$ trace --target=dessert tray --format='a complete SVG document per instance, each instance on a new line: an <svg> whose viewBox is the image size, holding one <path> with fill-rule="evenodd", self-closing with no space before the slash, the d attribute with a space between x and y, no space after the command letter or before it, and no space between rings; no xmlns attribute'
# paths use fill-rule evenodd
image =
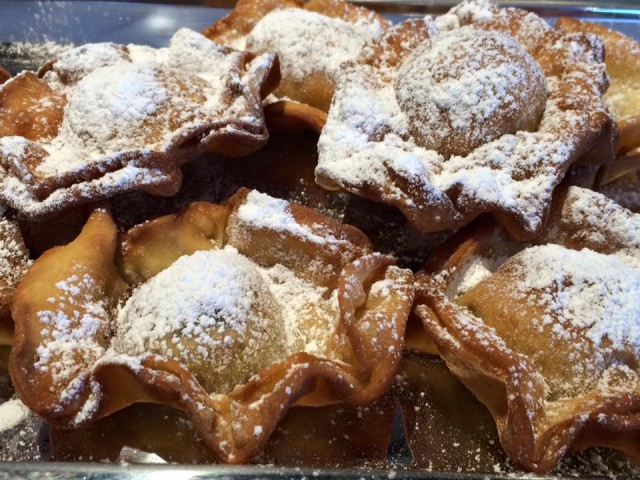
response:
<svg viewBox="0 0 640 480"><path fill-rule="evenodd" d="M205 478L636 478L640 473L640 11L634 2L539 2L441 1L241 0L237 2L0 2L0 478L51 476L57 478Z"/></svg>

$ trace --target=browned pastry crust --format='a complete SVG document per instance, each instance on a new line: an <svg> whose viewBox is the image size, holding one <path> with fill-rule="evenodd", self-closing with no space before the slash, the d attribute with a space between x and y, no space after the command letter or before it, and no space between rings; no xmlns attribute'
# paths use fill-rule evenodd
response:
<svg viewBox="0 0 640 480"><path fill-rule="evenodd" d="M277 60L274 54L255 55L236 51L215 44L196 32L181 30L172 38L170 46L162 52L146 47L105 44L86 45L63 53L42 68L39 73L24 72L0 86L0 180L1 185L0 200L31 219L44 217L76 205L103 199L124 191L142 190L155 195L172 195L179 189L181 180L180 165L204 152L215 152L230 156L247 155L265 145L268 135L260 102L276 87L279 77Z"/></svg>
<svg viewBox="0 0 640 480"><path fill-rule="evenodd" d="M325 123L327 115L324 111L303 103L287 101L278 101L264 106L265 119L268 127L272 130L295 132L303 130L309 130L315 133L320 134Z"/></svg>
<svg viewBox="0 0 640 480"><path fill-rule="evenodd" d="M611 85L604 99L616 118L620 132L620 136L617 143L617 154L619 158L605 169L600 185L605 185L632 172L640 170L640 43L627 36L598 24L567 17L559 17L556 26L564 31L573 32L581 32L598 35L603 40L606 50L606 55L605 59L608 73L611 79ZM626 205L633 205L624 198L638 195L640 191L633 189L630 183L622 180L619 185L612 185L606 189L612 192L623 190L628 192L621 197L621 201Z"/></svg>
<svg viewBox="0 0 640 480"><path fill-rule="evenodd" d="M18 288L13 307L16 331L10 367L15 387L23 402L57 427L72 427L88 423L137 402L163 403L187 411L206 444L222 462L245 463L263 447L290 405L325 405L337 402L365 404L384 394L398 366L403 343L404 325L414 296L411 272L393 267L393 259L371 252L369 240L357 229L332 221L303 206L287 205L283 215L291 215L294 221L279 228L248 222L241 210L252 206L254 192L242 189L223 206L196 202L180 214L166 216L132 228L120 240L108 212L95 211L79 237L69 245L48 250L34 264ZM222 372L163 352L152 349L144 354L109 350L122 333L116 325L114 309L132 287L142 288L191 254L215 253L223 246L236 249L224 255L248 259L263 268L281 266L337 298L336 328L328 337L325 353L292 352L279 358L278 336L256 351L260 354L245 353L243 363L259 370L238 372L235 363ZM264 355L277 357L264 368L255 363ZM70 320L53 326L48 322L52 315ZM236 385L235 374L241 374L242 384L230 390L221 385ZM268 297L255 304L270 309ZM192 348L190 341L181 340L184 349Z"/></svg>
<svg viewBox="0 0 640 480"><path fill-rule="evenodd" d="M640 43L632 38L598 24L568 17L561 17L557 19L556 27L568 32L583 32L597 35L603 40L606 50L606 59L607 71L611 78L611 84L606 99L608 105L616 116L620 130L620 137L618 143L618 153L623 154L640 146Z"/></svg>
<svg viewBox="0 0 640 480"><path fill-rule="evenodd" d="M214 41L237 48L244 46L247 50L256 52L275 51L279 53L283 66L281 83L274 92L275 97L289 99L317 108L326 112L329 108L335 87L336 80L335 75L322 66L316 64L318 59L312 55L325 55L330 59L333 55L333 49L347 48L343 45L331 43L332 38L328 37L327 52L300 52L290 59L288 54L278 49L285 44L282 39L277 37L283 32L272 32L262 39L253 38L252 31L264 17L277 10L290 9L316 13L330 19L338 19L355 26L365 23L376 24L386 29L390 24L384 17L366 8L354 5L341 0L313 0L306 2L299 0L240 0L230 14L205 29L203 33ZM290 36L296 42L306 42L305 31L293 30L292 25L277 25L285 34L288 27L291 31ZM291 67L296 68L303 64L307 64L304 68L306 74L299 78L292 73L287 65L290 61L296 64ZM315 36L317 32L308 31L308 36ZM317 45L309 44L309 48L316 49ZM289 110L281 113L288 114Z"/></svg>
<svg viewBox="0 0 640 480"><path fill-rule="evenodd" d="M575 283L583 280L566 272L564 281L539 292L532 289L525 298L516 294L523 279L522 259L532 259L536 248L564 252L578 250L592 261L614 255L637 266L640 255L640 218L597 193L573 187L558 191L548 225L540 241L541 247L528 248L512 240L498 226L485 223L471 226L449 245L443 247L417 281L418 290L415 311L448 367L488 408L494 418L504 450L517 465L528 470L544 472L554 468L566 453L594 446L611 446L637 458L640 454L637 439L640 428L640 384L637 377L637 358L633 352L634 338L622 342L619 331L609 330L601 345L595 342L591 325L573 322L562 307L554 307L549 317L544 305L571 293L573 287L598 289L602 296L588 308L596 309L615 286L586 283L581 287ZM480 259L489 265L503 255L511 258L474 286L462 288L460 283L466 272L471 271ZM543 277L544 271L538 270L529 274ZM544 269L565 268L549 264ZM576 263L578 252L569 255Z"/></svg>
<svg viewBox="0 0 640 480"><path fill-rule="evenodd" d="M31 263L28 250L24 244L20 231L16 222L1 216L0 221L0 345L11 345L13 334L13 321L11 317L11 306L15 290L22 277Z"/></svg>
<svg viewBox="0 0 640 480"><path fill-rule="evenodd" d="M517 239L533 238L543 229L553 192L572 164L599 165L612 161L617 129L601 98L608 87L602 42L593 35L564 33L549 26L534 14L514 8L502 9L480 0L465 2L437 20L409 20L391 28L381 37L371 42L356 62L345 68L319 142L319 161L315 176L318 183L331 190L341 189L399 207L418 230L429 232L458 228L484 213L492 213ZM439 123L427 127L442 137L439 143L426 142L413 131L418 128L409 95L418 89L428 97L415 97L415 106L426 105L433 115L421 114L424 123L440 114L454 112L457 105L468 107L446 121L452 124L469 124L483 132L475 118L483 118L485 107L501 102L489 94L472 105L475 90L465 91L462 79L452 89L444 91L453 70L438 84L435 79L443 72L447 73L447 55L460 71L469 67L449 46L465 50L465 55L481 51L473 40L463 41L474 33L479 38L488 35L502 35L504 44L517 41L525 55L533 58L546 77L547 99L543 116L532 129L530 123L538 111L523 116L525 128L511 134L512 128L498 129L486 137L490 139L467 155L450 155L470 150L476 143L451 146ZM405 63L420 59L422 69L434 56L445 60L428 74L417 68L409 69ZM484 87L484 79L472 72L462 78L473 78L483 92L502 91L502 82L494 88ZM493 78L493 73L514 67L513 61L494 68L489 63L485 78ZM524 91L534 94L540 90L539 82L528 83ZM435 84L433 90L421 88L422 76ZM516 76L529 77L521 67ZM461 128L465 136L470 131Z"/></svg>

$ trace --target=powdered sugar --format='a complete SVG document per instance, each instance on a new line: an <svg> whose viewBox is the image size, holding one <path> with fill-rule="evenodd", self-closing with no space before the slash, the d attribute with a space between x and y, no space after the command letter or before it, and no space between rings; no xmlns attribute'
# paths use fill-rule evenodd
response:
<svg viewBox="0 0 640 480"><path fill-rule="evenodd" d="M295 220L291 211L290 203L285 200L280 199L252 190L237 211L237 217L239 221L259 228L263 228L278 232L291 234L318 244L326 244L329 246L338 241L335 237L327 235L320 235L307 226L302 224Z"/></svg>
<svg viewBox="0 0 640 480"><path fill-rule="evenodd" d="M55 385L60 385L62 402L77 398L79 392L89 387L95 400L79 414L89 416L97 406L101 393L98 384L93 384L88 376L94 366L105 363L126 365L136 370L139 364L130 360L151 355L175 359L187 367L207 390L213 393L226 393L266 367L290 354L303 351L329 357L331 353L329 344L339 319L337 293L312 284L284 266L262 267L229 246L222 250L201 251L182 257L147 282L135 287L129 299L115 312L116 321L112 326L102 302L93 298L91 294L96 288L95 282L89 275L75 275L56 285L60 295L49 300L60 308L37 312L45 327L35 367L49 372ZM109 345L103 345L100 332L111 328L115 329Z"/></svg>
<svg viewBox="0 0 640 480"><path fill-rule="evenodd" d="M540 331L541 338L532 338L533 345L545 343L553 349L562 349L568 360L566 368L550 365L544 351L530 353L545 375L552 400L593 389L598 382L612 386L629 384L629 371L637 381L635 361L640 355L640 272L616 256L600 254L587 249L573 250L557 245L549 244L527 248L504 263L494 275L511 281L507 284L498 283L511 300L524 305L523 317L513 317L512 322L531 322L534 331ZM530 327L521 327L526 331Z"/></svg>
<svg viewBox="0 0 640 480"><path fill-rule="evenodd" d="M0 433L10 429L16 426L25 420L30 414L29 410L17 397L0 404Z"/></svg>
<svg viewBox="0 0 640 480"><path fill-rule="evenodd" d="M267 269L261 269L262 275L267 279L270 289L281 309L284 322L286 339L286 350L290 353L302 351L323 356L330 356L328 341L333 338L339 317L337 290L329 293L327 288L319 287L303 279L292 271L280 264Z"/></svg>
<svg viewBox="0 0 640 480"><path fill-rule="evenodd" d="M626 262L640 270L640 215L634 214L603 195L590 190L571 186L568 190L562 209L560 223L545 236L550 239L557 238L564 243L585 245L594 250L619 256Z"/></svg>
<svg viewBox="0 0 640 480"><path fill-rule="evenodd" d="M621 350L630 345L637 357L640 353L640 272L614 256L603 255L586 249L576 251L553 245L526 248L517 258L519 280L513 287L525 297L530 295L541 296L538 302L544 304L545 316L540 319L543 325L557 321L561 327L565 324L586 332L586 336L599 348L605 348L604 339L608 339L613 350ZM568 330L561 328L556 330L558 335L570 335Z"/></svg>
<svg viewBox="0 0 640 480"><path fill-rule="evenodd" d="M22 277L31 262L28 255L28 252L22 240L18 225L14 222L4 217L0 217L0 292L5 288L14 288Z"/></svg>
<svg viewBox="0 0 640 480"><path fill-rule="evenodd" d="M44 74L43 78L55 91L68 99L56 138L35 143L10 137L0 137L0 153L6 161L19 166L17 171L1 171L0 176L8 189L3 190L2 199L18 210L37 216L37 212L61 209L70 201L82 202L84 196L95 199L138 186L158 186L157 169L166 169L160 174L166 176L169 160L178 161L171 152L198 132L197 140L203 143L212 142L222 130L226 136L249 130L257 143L259 135L266 135L260 109L259 84L273 64L274 54L265 54L250 61L245 52L237 52L213 43L200 34L183 28L174 35L168 48L160 49L134 45L90 44L64 52ZM74 192L63 192L56 198L41 198L52 190L83 184ZM46 183L47 192L33 190ZM170 188L177 188L177 179L174 175ZM157 192L170 193L167 189L156 188ZM133 172L138 182L131 182Z"/></svg>
<svg viewBox="0 0 640 480"><path fill-rule="evenodd" d="M48 371L53 381L62 387L63 393L61 399L66 402L74 399L87 381L86 369L94 364L104 353L106 347L99 342L104 342L103 332L108 326L108 314L104 300L94 296L98 290L96 281L90 274L79 272L56 284L57 296L50 299L50 303L60 305L56 310L44 310L37 312L38 318L44 326L40 334L42 338L37 350L38 357L34 364L35 368Z"/></svg>
<svg viewBox="0 0 640 480"><path fill-rule="evenodd" d="M283 75L302 81L316 72L325 73L335 81L338 77L341 63L355 59L366 42L383 32L383 28L378 21L368 19L350 23L338 18L334 18L301 9L300 8L274 10L259 21L247 38L247 49L253 51L276 51L279 56Z"/></svg>
<svg viewBox="0 0 640 480"><path fill-rule="evenodd" d="M155 150L166 150L174 138L198 123L218 116L224 107L221 96L224 84L231 75L231 64L238 61L240 53L233 54L196 33L183 29L175 34L168 48L156 50L144 47L109 44L91 44L66 52L53 65L53 70L43 77L53 86L67 92L68 100L59 134L50 145L43 145L49 154L38 168L38 173L43 176L61 174L113 155L142 147ZM242 110L242 104L233 107Z"/></svg>
<svg viewBox="0 0 640 480"><path fill-rule="evenodd" d="M577 141L588 132L591 113L588 109L605 111L600 96L604 86L601 82L603 64L597 61L597 55L586 47L573 49L569 40L558 46L571 50L572 65L580 65L580 80L588 91L594 92L593 100L585 110L568 109L562 83L572 77L568 72L564 78L548 76L546 83L548 95L544 114L538 124L536 115L529 116L534 125L518 125L526 129L534 126L536 131L502 135L492 141L491 136L484 138L483 144L467 155L443 155L423 141L413 129L417 125L414 111L409 115L406 110L429 102L412 94L425 77L418 69L389 67L383 58L378 66L365 62L348 66L338 84L331 109L318 144L319 157L316 173L317 182L328 188L342 188L399 206L419 228L433 231L460 226L482 212L501 212L511 219L510 225L519 224L518 236L531 236L541 229L554 189L577 154ZM524 90L515 94L507 90L523 82L522 71L509 64L501 64L498 69L504 69L495 85L479 81L469 83L471 95L462 94L454 82L451 90L431 99L433 105L452 105L460 110L451 121L463 127L482 118L505 100L526 95ZM429 46L437 45L438 39L455 39L458 34L470 34L469 47L475 47L473 36L480 40L483 35L469 27L456 27L441 35L432 20L425 18L435 39L423 39ZM487 7L486 2L465 2L465 8L475 10L473 16L479 22L500 15L501 10ZM528 21L537 24L543 21L534 16L525 18L516 38L527 51L534 44L525 42ZM460 7L451 13L468 23L469 19ZM447 139L446 133L437 124L432 130ZM526 111L535 100L522 96ZM427 112L422 116L427 123L434 116ZM423 54L424 46L418 48L413 54ZM404 167L410 167L412 175L406 176ZM505 39L497 43L505 45L513 40ZM440 68L445 69L450 65L444 60ZM445 60L449 50L443 49L442 55ZM597 51L598 44L589 47ZM465 100L478 99L477 103Z"/></svg>
<svg viewBox="0 0 640 480"><path fill-rule="evenodd" d="M411 126L412 132L426 147L448 152L467 153L482 144L508 133L527 128L540 117L545 102L544 75L536 62L510 37L494 32L488 32L468 27L462 27L452 32L444 33L418 47L402 63L396 79L396 95L402 109L412 121Z"/></svg>
<svg viewBox="0 0 640 480"><path fill-rule="evenodd" d="M138 355L149 353L175 358L189 367L192 372L207 371L207 379L201 382L207 386L217 383L215 377L224 379L217 384L224 392L229 390L274 361L283 349L278 347L283 337L282 318L267 284L252 261L231 250L202 251L180 258L169 267L136 289L118 314L118 327L112 345L116 352ZM246 370L241 378L225 379L226 374L238 366L233 362L244 362Z"/></svg>
<svg viewBox="0 0 640 480"><path fill-rule="evenodd" d="M155 66L142 66L126 63L104 67L93 70L78 82L69 97L59 135L48 148L49 155L38 168L39 175L51 175L85 167L87 161L97 160L105 154L130 150L148 143L149 132L145 131L146 123L172 98L171 93L158 79L159 69ZM157 141L148 146L159 148Z"/></svg>

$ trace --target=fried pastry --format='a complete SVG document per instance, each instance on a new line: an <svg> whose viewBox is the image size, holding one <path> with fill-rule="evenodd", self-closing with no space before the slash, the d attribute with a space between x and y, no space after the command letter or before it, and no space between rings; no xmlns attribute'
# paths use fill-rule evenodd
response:
<svg viewBox="0 0 640 480"><path fill-rule="evenodd" d="M491 213L515 236L521 239L534 237L542 230L554 189L572 164L601 164L611 161L617 129L602 100L608 84L604 62L604 50L600 40L587 34L565 34L548 26L539 16L517 9L501 9L483 0L466 1L438 19L412 19L396 25L368 45L358 59L344 68L319 143L319 160L315 180L327 189L341 189L399 207L418 230L429 233L463 226L482 213Z"/></svg>
<svg viewBox="0 0 640 480"><path fill-rule="evenodd" d="M620 129L620 137L618 143L618 153L623 154L640 147L640 43L632 38L598 24L567 17L560 17L556 23L556 27L568 32L583 32L597 35L602 38L606 49L606 61L607 71L611 79L611 84L605 98L606 103L616 118Z"/></svg>
<svg viewBox="0 0 640 480"><path fill-rule="evenodd" d="M234 463L246 462L263 447L290 405L365 404L383 395L397 368L403 344L404 326L414 297L412 272L394 267L392 258L373 253L369 240L358 230L318 215L315 211L253 191L241 190L224 205L196 202L179 214L169 215L133 227L120 240L108 212L99 210L93 213L79 237L67 246L51 249L36 261L19 286L12 309L16 327L10 367L16 390L25 403L56 427L81 426L137 402L163 403L188 412L200 436L219 460Z"/></svg>
<svg viewBox="0 0 640 480"><path fill-rule="evenodd" d="M11 316L11 304L16 287L30 264L29 253L24 243L17 223L2 215L0 219L0 331L0 345L10 345L13 334L13 322Z"/></svg>
<svg viewBox="0 0 640 480"><path fill-rule="evenodd" d="M231 156L247 155L266 143L268 134L260 101L274 88L278 78L277 60L273 52L257 56L223 47L190 30L181 29L172 37L169 47L160 49L134 45L90 44L65 51L38 72L24 72L0 86L0 200L30 218L44 217L78 204L91 202L137 188L156 195L170 195L176 193L181 181L180 164L204 152L216 152Z"/></svg>
<svg viewBox="0 0 640 480"><path fill-rule="evenodd" d="M274 93L276 97L289 99L325 111L329 109L335 86L341 74L341 63L355 59L368 41L382 34L389 24L383 17L365 8L352 5L341 0L313 0L307 3L300 0L241 0L229 15L205 29L204 34L215 41L238 48L254 52L274 51L278 53L283 78Z"/></svg>
<svg viewBox="0 0 640 480"><path fill-rule="evenodd" d="M636 213L640 213L640 178L637 171L631 172L623 176L619 177L614 181L600 186L597 191L610 198L623 207Z"/></svg>
<svg viewBox="0 0 640 480"><path fill-rule="evenodd" d="M442 249L418 280L416 311L432 341L452 372L487 406L497 425L502 445L513 462L529 471L544 472L554 468L566 453L594 446L611 446L637 458L640 453L636 439L640 431L640 328L640 218L602 195L585 189L573 187L559 191L555 198L549 223L536 245L526 245L515 241L497 226L485 222L469 228L458 237L455 243Z"/></svg>

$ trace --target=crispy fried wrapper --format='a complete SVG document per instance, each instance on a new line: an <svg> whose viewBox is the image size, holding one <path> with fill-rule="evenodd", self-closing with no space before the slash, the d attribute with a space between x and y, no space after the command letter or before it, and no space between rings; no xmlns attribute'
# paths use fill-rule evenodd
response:
<svg viewBox="0 0 640 480"><path fill-rule="evenodd" d="M572 164L605 164L611 161L618 129L602 100L608 86L602 42L593 35L556 31L535 14L516 9L501 9L483 0L466 1L438 19L411 19L394 26L379 38L371 41L357 60L344 68L319 143L319 162L316 172L317 182L329 190L344 189L367 198L397 206L419 231L430 232L459 228L483 213L490 213L518 239L530 239L541 233L554 190Z"/></svg>
<svg viewBox="0 0 640 480"><path fill-rule="evenodd" d="M385 392L400 362L406 319L414 298L412 272L394 267L392 259L372 252L369 240L358 230L318 215L316 211L243 188L224 205L196 202L180 213L159 218L134 227L120 238L107 211L95 211L79 237L67 246L50 249L36 261L19 286L12 309L16 327L10 367L16 390L23 402L57 427L72 428L90 423L136 402L162 403L187 412L200 436L219 461L234 463L246 462L259 452L291 405L319 406L342 402L358 405L372 402Z"/></svg>
<svg viewBox="0 0 640 480"><path fill-rule="evenodd" d="M607 104L617 119L620 130L620 137L618 141L618 152L622 154L640 147L640 43L632 38L598 24L568 17L559 17L555 26L567 32L595 34L602 38L606 49L606 60L607 71L611 79L611 84L605 98Z"/></svg>
<svg viewBox="0 0 640 480"><path fill-rule="evenodd" d="M3 215L0 219L0 330L0 345L11 345L13 333L13 322L11 316L11 305L15 289L31 263L28 250L25 245L17 223Z"/></svg>
<svg viewBox="0 0 640 480"><path fill-rule="evenodd" d="M355 59L366 42L382 34L390 24L384 17L366 8L353 5L342 0L313 0L306 2L299 0L240 0L230 14L206 28L203 32L208 38L225 45L254 52L274 51L278 53L282 69L282 80L274 94L277 98L292 100L326 112L329 108L336 84L341 74L340 66L343 62Z"/></svg>
<svg viewBox="0 0 640 480"><path fill-rule="evenodd" d="M640 171L640 43L632 38L598 24L567 17L560 17L557 22L556 27L568 32L580 32L598 35L603 40L606 50L605 60L611 84L605 97L605 102L616 118L620 132L617 144L617 153L618 157L614 163L607 167L601 183L607 184L623 177L630 173ZM629 189L631 185L623 180L617 184L606 189L611 191ZM622 197L622 204L629 204ZM640 190L635 189L636 196Z"/></svg>
<svg viewBox="0 0 640 480"><path fill-rule="evenodd" d="M614 447L637 459L639 454L637 439L640 431L640 341L638 337L640 285L640 218L598 193L575 187L559 191L555 198L549 223L537 246L527 246L515 241L497 226L485 223L468 227L452 243L441 249L417 280L416 314L449 368L488 408L496 423L502 445L515 465L536 472L546 472L556 467L565 454L595 446Z"/></svg>
<svg viewBox="0 0 640 480"><path fill-rule="evenodd" d="M172 195L179 189L181 181L180 165L204 152L220 153L230 157L246 155L263 147L268 137L261 102L277 85L279 74L277 58L272 52L259 55L231 50L215 43L196 32L184 28L173 35L168 48L155 49L143 46L106 43L85 45L63 52L37 72L24 72L0 85L0 200L30 218L42 218L73 206L106 198L125 191L142 190L155 195Z"/></svg>

